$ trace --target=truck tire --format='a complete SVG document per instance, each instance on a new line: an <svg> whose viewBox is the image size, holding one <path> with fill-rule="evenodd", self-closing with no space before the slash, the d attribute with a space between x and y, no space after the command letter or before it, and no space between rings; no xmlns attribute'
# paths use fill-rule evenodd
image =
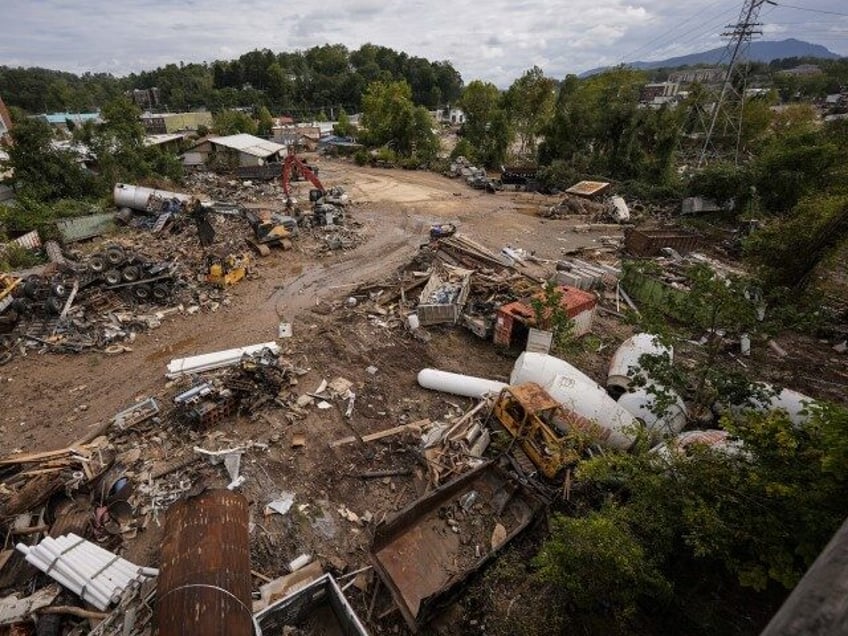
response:
<svg viewBox="0 0 848 636"><path fill-rule="evenodd" d="M138 301L146 302L150 300L151 294L151 288L147 285L142 284L137 286L133 287L133 294Z"/></svg>
<svg viewBox="0 0 848 636"><path fill-rule="evenodd" d="M169 288L165 285L161 284L157 284L153 286L151 291L152 297L156 302L163 303L167 301L170 296L170 292Z"/></svg>
<svg viewBox="0 0 848 636"><path fill-rule="evenodd" d="M41 279L36 275L30 275L25 281L23 288L25 296L30 299L36 299L39 289L41 285Z"/></svg>
<svg viewBox="0 0 848 636"><path fill-rule="evenodd" d="M124 267L121 273L124 281L129 282L134 282L138 281L141 277L141 269L137 266L132 265L130 266Z"/></svg>
<svg viewBox="0 0 848 636"><path fill-rule="evenodd" d="M46 302L46 307L49 312L53 314L61 314L65 304L63 300L55 296L49 296Z"/></svg>
<svg viewBox="0 0 848 636"><path fill-rule="evenodd" d="M51 295L58 298L65 298L68 294L68 290L66 286L62 283L55 283L51 285Z"/></svg>
<svg viewBox="0 0 848 636"><path fill-rule="evenodd" d="M107 268L108 264L108 259L102 254L98 253L93 255L89 258L88 265L90 270L96 273L100 273L104 272Z"/></svg>
<svg viewBox="0 0 848 636"><path fill-rule="evenodd" d="M110 269L104 274L104 278L106 283L111 286L120 284L122 280L122 274L120 270L114 269Z"/></svg>
<svg viewBox="0 0 848 636"><path fill-rule="evenodd" d="M114 267L118 267L125 262L126 258L124 250L119 246L111 246L106 249L105 256L108 263Z"/></svg>

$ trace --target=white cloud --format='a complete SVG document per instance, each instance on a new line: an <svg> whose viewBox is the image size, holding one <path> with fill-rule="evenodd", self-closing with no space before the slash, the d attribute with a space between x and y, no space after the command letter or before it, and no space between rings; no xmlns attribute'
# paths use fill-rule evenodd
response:
<svg viewBox="0 0 848 636"><path fill-rule="evenodd" d="M123 73L153 68L170 62L227 59L257 48L285 51L338 42L355 49L367 41L435 60L450 60L467 81L482 78L504 87L535 63L552 77L624 61L659 59L719 46L724 25L735 21L741 7L739 0L721 0L707 4L683 3L676 0L487 0L446 1L334 0L307 4L257 0L240 4L216 0L125 0L119 3L103 0L6 0L3 13L4 33L0 43L0 62L19 65L36 65L79 72L92 71ZM761 13L765 33L773 37L796 37L823 44L841 54L848 53L845 35L848 19L770 6ZM817 0L815 8L846 13L842 0Z"/></svg>

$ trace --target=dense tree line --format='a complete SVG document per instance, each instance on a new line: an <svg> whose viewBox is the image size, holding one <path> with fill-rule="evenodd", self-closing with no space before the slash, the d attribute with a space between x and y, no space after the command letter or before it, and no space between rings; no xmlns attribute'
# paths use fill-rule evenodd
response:
<svg viewBox="0 0 848 636"><path fill-rule="evenodd" d="M0 92L7 104L34 113L69 110L75 112L96 110L126 90L159 88L162 109L181 110L205 107L215 112L238 107L266 107L273 113L288 113L305 119L321 113L335 113L340 107L354 113L360 110L362 97L371 82L405 81L410 85L412 102L430 109L454 102L460 95L462 78L449 61L430 61L370 43L352 51L341 45L328 44L303 51L276 53L266 49L248 52L234 60L205 63L173 64L119 78L106 74L86 74L79 76L69 73L38 68L15 68L0 66Z"/></svg>

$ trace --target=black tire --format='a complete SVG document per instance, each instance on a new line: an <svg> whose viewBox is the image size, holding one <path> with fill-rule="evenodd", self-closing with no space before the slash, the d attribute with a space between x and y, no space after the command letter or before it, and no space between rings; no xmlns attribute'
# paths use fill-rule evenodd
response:
<svg viewBox="0 0 848 636"><path fill-rule="evenodd" d="M23 287L24 293L28 298L32 299L36 299L39 289L41 285L41 279L35 275L30 275L26 280Z"/></svg>
<svg viewBox="0 0 848 636"><path fill-rule="evenodd" d="M96 273L102 273L107 269L108 265L108 261L103 254L98 253L93 255L89 258L88 265L90 270Z"/></svg>
<svg viewBox="0 0 848 636"><path fill-rule="evenodd" d="M30 299L28 298L22 297L15 300L13 304L13 309L21 315L29 313L30 307Z"/></svg>
<svg viewBox="0 0 848 636"><path fill-rule="evenodd" d="M139 267L134 265L130 266L124 267L121 273L122 277L125 282L134 282L138 281L141 277L141 271Z"/></svg>
<svg viewBox="0 0 848 636"><path fill-rule="evenodd" d="M140 301L147 302L151 297L151 288L147 285L138 285L133 288L133 296Z"/></svg>
<svg viewBox="0 0 848 636"><path fill-rule="evenodd" d="M122 274L120 270L115 269L111 269L106 271L104 275L104 279L107 284L111 286L120 284L122 280Z"/></svg>
<svg viewBox="0 0 848 636"><path fill-rule="evenodd" d="M108 263L114 267L118 267L125 262L126 258L124 250L119 246L111 246L105 251L105 256Z"/></svg>
<svg viewBox="0 0 848 636"><path fill-rule="evenodd" d="M60 298L54 296L50 296L46 302L46 307L49 312L53 314L60 314L64 307L64 301Z"/></svg>
<svg viewBox="0 0 848 636"><path fill-rule="evenodd" d="M51 296L57 297L62 299L67 297L68 293L69 293L67 287L62 283L55 283L51 285Z"/></svg>
<svg viewBox="0 0 848 636"><path fill-rule="evenodd" d="M152 298L159 303L163 303L167 301L170 296L170 292L169 288L165 285L161 284L157 284L152 287Z"/></svg>

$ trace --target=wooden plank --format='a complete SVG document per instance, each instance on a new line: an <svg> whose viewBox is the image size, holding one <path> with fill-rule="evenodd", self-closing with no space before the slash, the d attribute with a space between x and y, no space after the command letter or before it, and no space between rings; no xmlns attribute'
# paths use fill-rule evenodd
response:
<svg viewBox="0 0 848 636"><path fill-rule="evenodd" d="M395 427L374 433L362 436L362 441L367 443L408 431L415 431L420 432L422 428L430 423L430 419L424 419L415 422ZM349 436L334 441L330 443L330 447L333 448L357 442L357 437L353 436Z"/></svg>
<svg viewBox="0 0 848 636"><path fill-rule="evenodd" d="M35 453L25 453L10 455L0 459L0 465L6 465L28 463L41 461L47 459L51 459L74 453L83 454L88 454L79 447L68 447L51 451L46 451Z"/></svg>

